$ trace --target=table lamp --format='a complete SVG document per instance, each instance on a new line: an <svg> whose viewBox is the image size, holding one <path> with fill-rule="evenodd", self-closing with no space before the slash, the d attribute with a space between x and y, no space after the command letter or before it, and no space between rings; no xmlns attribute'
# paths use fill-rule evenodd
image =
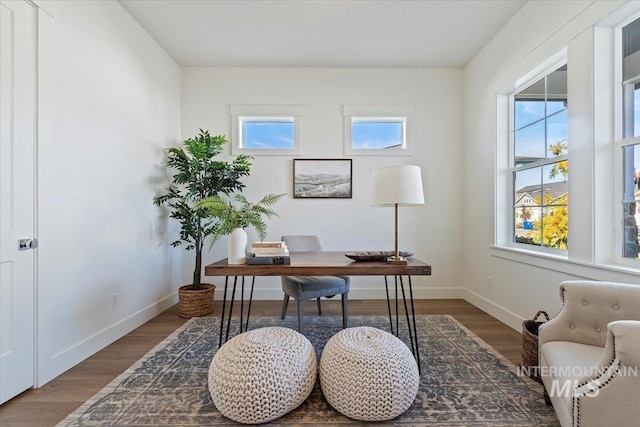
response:
<svg viewBox="0 0 640 427"><path fill-rule="evenodd" d="M406 265L408 260L400 256L398 240L399 242L399 206L416 206L424 204L424 198L420 166L410 165L399 165L401 166L382 167L373 171L373 184L372 205L381 207L390 206L395 206L395 254L387 259L387 263Z"/></svg>

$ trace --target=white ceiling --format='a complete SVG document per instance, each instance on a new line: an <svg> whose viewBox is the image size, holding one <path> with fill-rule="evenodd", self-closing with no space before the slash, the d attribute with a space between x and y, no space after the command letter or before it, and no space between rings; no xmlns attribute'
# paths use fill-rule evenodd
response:
<svg viewBox="0 0 640 427"><path fill-rule="evenodd" d="M161 46L182 66L295 67L378 67L401 68L426 67L464 67L487 42L493 37L527 1L523 0L282 0L119 0L122 5Z"/></svg>

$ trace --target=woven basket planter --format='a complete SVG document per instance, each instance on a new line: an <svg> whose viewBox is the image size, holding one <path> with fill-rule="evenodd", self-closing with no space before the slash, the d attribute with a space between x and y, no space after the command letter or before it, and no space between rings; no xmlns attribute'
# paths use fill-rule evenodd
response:
<svg viewBox="0 0 640 427"><path fill-rule="evenodd" d="M543 322L537 320L540 315L544 315L547 322L550 318L546 312L541 310L537 312L533 319L524 321L522 334L523 340L522 349L521 366L526 369L529 369L531 373L529 377L542 384L538 367L538 329Z"/></svg>
<svg viewBox="0 0 640 427"><path fill-rule="evenodd" d="M197 290L193 290L191 285L183 286L179 288L179 316L185 318L197 317L204 316L213 312L213 309L215 285L211 284L201 284L201 289Z"/></svg>

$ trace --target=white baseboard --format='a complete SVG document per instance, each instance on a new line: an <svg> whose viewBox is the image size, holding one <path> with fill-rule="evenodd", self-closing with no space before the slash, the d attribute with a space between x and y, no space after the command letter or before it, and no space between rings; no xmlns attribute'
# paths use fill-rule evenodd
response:
<svg viewBox="0 0 640 427"><path fill-rule="evenodd" d="M175 292L148 306L89 337L58 353L45 360L39 360L36 387L40 387L97 352L103 349L112 343L153 318L170 307L178 303L178 293Z"/></svg>
<svg viewBox="0 0 640 427"><path fill-rule="evenodd" d="M413 287L413 295L414 299L458 299L462 298L462 288L436 287L423 287L419 288ZM386 299L386 292L384 288L378 287L373 288L351 288L349 295L349 299ZM409 296L407 287L405 286L406 297L408 298ZM399 288L398 295L401 299L401 290ZM390 294L394 292L390 286ZM393 294L389 296L393 298Z"/></svg>
<svg viewBox="0 0 640 427"><path fill-rule="evenodd" d="M46 361L40 361L36 387L40 387L74 366L156 316L178 302L178 296L176 292L160 300L93 335L54 355ZM463 299L489 314L517 331L521 330L521 326L524 319L505 308L465 288L435 287L413 288L413 295L415 299ZM384 288L376 287L374 288L352 288L349 294L350 299L386 299L386 293ZM281 300L283 296L281 288L272 289L254 289L254 300ZM221 300L223 292L216 290L216 300ZM245 298L249 297L245 289ZM240 296L238 291L236 298Z"/></svg>
<svg viewBox="0 0 640 427"><path fill-rule="evenodd" d="M491 301L476 293L465 288L461 288L462 292L461 293L463 299L512 328L517 331L521 331L524 319L507 309Z"/></svg>
<svg viewBox="0 0 640 427"><path fill-rule="evenodd" d="M413 292L414 299L462 299L464 288L437 287L419 288L414 287ZM386 293L384 287L366 288L356 288L352 287L349 293L349 299L386 299ZM284 295L281 288L254 289L253 300L282 300ZM222 300L224 287L216 290L215 300ZM240 293L236 289L236 300L240 298ZM409 298L408 289L405 285L405 290L407 298ZM245 288L245 298L248 299L248 292ZM227 294L227 301L231 297ZM399 298L402 294L399 290Z"/></svg>

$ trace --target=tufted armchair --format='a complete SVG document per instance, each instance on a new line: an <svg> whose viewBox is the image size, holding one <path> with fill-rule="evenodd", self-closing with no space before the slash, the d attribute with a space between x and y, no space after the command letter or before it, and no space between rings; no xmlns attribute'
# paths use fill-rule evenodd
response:
<svg viewBox="0 0 640 427"><path fill-rule="evenodd" d="M539 328L539 357L540 373L545 389L563 427L593 427L612 426L619 427L640 426L640 285L587 281L567 281L560 284L560 295L564 304L558 315Z"/></svg>

